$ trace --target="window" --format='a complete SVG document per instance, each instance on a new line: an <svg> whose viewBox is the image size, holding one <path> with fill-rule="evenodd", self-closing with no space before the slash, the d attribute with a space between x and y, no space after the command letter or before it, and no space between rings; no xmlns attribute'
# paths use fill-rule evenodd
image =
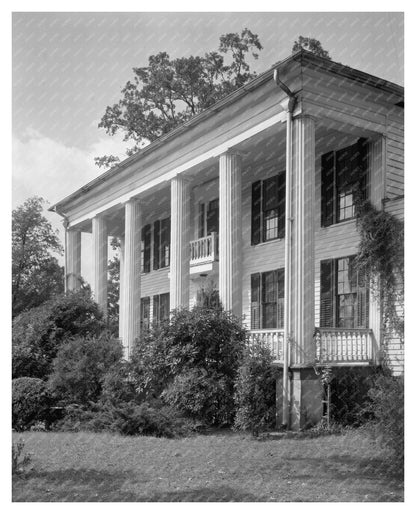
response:
<svg viewBox="0 0 416 514"><path fill-rule="evenodd" d="M154 222L154 237L153 246L154 250L153 261L153 269L155 270L161 268L168 267L170 264L170 217L162 220L158 220Z"/></svg>
<svg viewBox="0 0 416 514"><path fill-rule="evenodd" d="M208 203L207 206L203 203L199 203L199 212L198 233L198 237L201 238L207 236L213 232L218 234L219 230L219 199L217 198Z"/></svg>
<svg viewBox="0 0 416 514"><path fill-rule="evenodd" d="M368 185L367 174L368 165L367 148L367 140L360 138L356 144L335 152L335 151L330 152L322 156L321 161L322 176L321 193L321 222L322 226L328 226L343 221L354 218L355 212L356 195L359 193L363 195L365 200L368 195L367 189Z"/></svg>
<svg viewBox="0 0 416 514"><path fill-rule="evenodd" d="M251 244L254 245L271 240L284 237L285 227L285 172L280 172L279 174L262 181L257 181L252 184L252 224L251 235L252 239Z"/></svg>
<svg viewBox="0 0 416 514"><path fill-rule="evenodd" d="M362 270L357 270L354 264L354 256L344 257L345 258L321 261L321 289L320 312L320 327L327 327L354 328L368 328L369 310L369 289L365 274Z"/></svg>
<svg viewBox="0 0 416 514"><path fill-rule="evenodd" d="M163 294L153 296L153 324L158 325L162 320L169 319L170 307L170 296L168 292Z"/></svg>
<svg viewBox="0 0 416 514"><path fill-rule="evenodd" d="M141 313L140 322L141 330L145 330L149 329L150 321L150 297L143 297L145 298L141 298L141 303L140 307L141 309Z"/></svg>
<svg viewBox="0 0 416 514"><path fill-rule="evenodd" d="M261 273L256 273L251 275L251 329L279 328L283 328L284 320L284 268L280 269Z"/></svg>
<svg viewBox="0 0 416 514"><path fill-rule="evenodd" d="M141 270L144 274L150 272L151 260L151 225L149 224L142 228L141 241Z"/></svg>

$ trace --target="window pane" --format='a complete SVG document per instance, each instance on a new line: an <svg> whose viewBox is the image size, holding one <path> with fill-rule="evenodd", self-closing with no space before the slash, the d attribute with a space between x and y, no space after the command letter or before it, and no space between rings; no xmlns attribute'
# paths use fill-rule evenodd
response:
<svg viewBox="0 0 416 514"><path fill-rule="evenodd" d="M279 226L278 221L278 214L277 209L272 209L264 213L264 224L263 222L264 241L274 239L278 237L278 230Z"/></svg>

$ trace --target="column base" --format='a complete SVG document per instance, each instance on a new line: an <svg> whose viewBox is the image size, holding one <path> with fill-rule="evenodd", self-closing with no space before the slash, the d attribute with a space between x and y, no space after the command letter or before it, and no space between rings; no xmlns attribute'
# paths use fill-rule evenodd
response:
<svg viewBox="0 0 416 514"><path fill-rule="evenodd" d="M283 374L281 372L276 375L276 428L283 428L295 431L309 428L319 423L322 418L322 385L320 380L320 376L317 376L313 368L300 368L289 370L289 427L282 427L283 391Z"/></svg>

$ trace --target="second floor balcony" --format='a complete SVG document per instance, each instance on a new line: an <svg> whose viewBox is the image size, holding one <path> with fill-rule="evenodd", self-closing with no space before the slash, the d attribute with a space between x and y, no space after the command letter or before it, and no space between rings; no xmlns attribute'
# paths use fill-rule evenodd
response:
<svg viewBox="0 0 416 514"><path fill-rule="evenodd" d="M197 239L190 242L190 258L191 274L210 271L214 268L214 263L218 261L218 235L215 231L208 235L208 236Z"/></svg>

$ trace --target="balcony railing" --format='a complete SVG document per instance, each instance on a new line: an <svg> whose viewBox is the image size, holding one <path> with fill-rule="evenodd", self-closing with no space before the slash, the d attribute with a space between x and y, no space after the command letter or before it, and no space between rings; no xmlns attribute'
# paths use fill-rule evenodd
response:
<svg viewBox="0 0 416 514"><path fill-rule="evenodd" d="M256 342L270 348L272 354L276 361L283 362L284 340L284 333L283 329L262 329L260 330L251 330L249 333L249 342L252 343Z"/></svg>
<svg viewBox="0 0 416 514"><path fill-rule="evenodd" d="M336 366L373 363L377 361L377 353L373 334L370 329L319 328L318 328L315 335L316 349L316 353L315 364L330 364ZM284 333L283 329L249 330L249 342L259 342L270 348L275 361L283 363Z"/></svg>
<svg viewBox="0 0 416 514"><path fill-rule="evenodd" d="M190 246L190 262L191 266L203 264L210 263L218 259L218 234L214 232L207 236L191 241Z"/></svg>
<svg viewBox="0 0 416 514"><path fill-rule="evenodd" d="M316 332L315 338L316 342L316 359L318 363L325 364L329 363L342 364L370 362L374 362L377 356L374 347L374 339L372 331L368 329L321 328L320 328Z"/></svg>

